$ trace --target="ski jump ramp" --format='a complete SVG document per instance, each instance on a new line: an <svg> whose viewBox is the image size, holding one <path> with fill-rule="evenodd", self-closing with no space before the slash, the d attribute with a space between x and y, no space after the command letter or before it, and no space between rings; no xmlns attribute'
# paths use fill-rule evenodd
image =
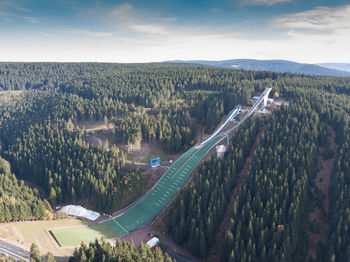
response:
<svg viewBox="0 0 350 262"><path fill-rule="evenodd" d="M93 241L97 238L105 237L107 239L118 237L129 233L148 223L158 215L167 206L201 160L218 142L222 140L225 136L220 133L224 127L238 115L242 107L241 105L237 105L229 114L223 124L207 139L199 145L193 147L178 158L175 162L146 194L132 206L123 213L118 216L94 225L71 228L51 230L51 232L60 246L68 246L79 245L82 241L87 242ZM253 106L238 124L239 125L245 121L260 104L266 105L267 98L272 88L267 88L261 95Z"/></svg>

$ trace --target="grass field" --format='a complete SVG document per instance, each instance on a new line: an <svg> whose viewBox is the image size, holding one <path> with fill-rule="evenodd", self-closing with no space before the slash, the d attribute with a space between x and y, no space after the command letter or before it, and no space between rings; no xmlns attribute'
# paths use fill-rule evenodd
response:
<svg viewBox="0 0 350 262"><path fill-rule="evenodd" d="M182 155L161 178L151 190L146 194L144 198L137 202L134 206L118 217L109 220L104 223L95 226L74 228L58 230L53 230L52 232L62 247L63 246L67 246L80 244L81 241L87 242L92 241L102 236L108 239L126 234L136 229L152 220L169 202L183 184L202 158L215 143L221 138L215 137L202 147L193 147Z"/></svg>
<svg viewBox="0 0 350 262"><path fill-rule="evenodd" d="M110 227L105 223L100 224L96 224L96 225L80 227L68 229L64 229L52 230L52 232L55 236L61 246L70 246L79 244L83 239L85 243L95 241L96 238L99 239L103 237L106 239L110 239L116 237L117 233Z"/></svg>
<svg viewBox="0 0 350 262"><path fill-rule="evenodd" d="M81 226L85 225L81 220L69 218L70 219L66 219L47 221L30 221L24 222L4 223L0 224L0 238L6 239L6 241L23 248L29 250L32 243L35 242L39 247L42 254L46 254L49 251L60 257L66 257L72 255L74 248L66 248L64 249L60 248L56 242L50 234L49 231L55 228L63 228Z"/></svg>

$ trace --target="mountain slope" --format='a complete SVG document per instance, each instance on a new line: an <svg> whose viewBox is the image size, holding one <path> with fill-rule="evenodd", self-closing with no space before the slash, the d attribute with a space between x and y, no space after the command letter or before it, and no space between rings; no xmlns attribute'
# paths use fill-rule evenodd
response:
<svg viewBox="0 0 350 262"><path fill-rule="evenodd" d="M350 72L350 63L318 63L320 64L316 64L316 65L326 68L338 70L349 72Z"/></svg>
<svg viewBox="0 0 350 262"><path fill-rule="evenodd" d="M279 72L285 72L305 74L311 75L332 76L339 76L350 77L350 72L343 71L327 68L316 65L299 63L285 60L265 60L243 59L232 59L234 60L212 61L198 60L182 61L178 60L174 61L167 61L167 63L193 63L213 66L225 68L243 69L250 70L257 70Z"/></svg>

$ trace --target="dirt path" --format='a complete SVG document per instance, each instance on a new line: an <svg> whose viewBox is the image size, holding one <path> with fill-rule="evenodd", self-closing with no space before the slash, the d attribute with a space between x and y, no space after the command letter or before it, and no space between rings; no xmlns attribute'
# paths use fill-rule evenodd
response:
<svg viewBox="0 0 350 262"><path fill-rule="evenodd" d="M86 128L85 131L88 132L93 132L102 130L105 131L112 130L114 129L114 125L112 124L101 124L103 125L99 125L91 128Z"/></svg>
<svg viewBox="0 0 350 262"><path fill-rule="evenodd" d="M80 121L74 120L73 122L76 128L78 125L80 129L84 129L87 132L93 132L102 130L106 131L107 130L111 130L114 128L114 124L112 123L107 123L103 120L92 120Z"/></svg>
<svg viewBox="0 0 350 262"><path fill-rule="evenodd" d="M335 142L335 137L336 135L334 130L331 126L327 126L328 138L330 144L330 148L335 154L333 158L326 160L323 159L322 154L326 148L319 148L320 152L318 159L318 164L319 171L314 181L316 186L325 196L323 204L325 213L320 210L317 206L314 209L309 215L308 220L309 224L314 224L317 229L317 231L308 228L309 248L306 261L310 258L317 262L317 255L318 243L325 245L327 244L327 239L329 230L328 217L329 205L329 201L328 190L330 185L331 175L335 162L338 150L338 146Z"/></svg>
<svg viewBox="0 0 350 262"><path fill-rule="evenodd" d="M225 214L223 220L218 228L214 243L217 245L213 245L207 257L204 261L217 261L220 259L217 255L218 247L222 241L229 222L231 218L231 214L233 213L234 203L248 173L249 168L251 163L253 154L256 150L259 139L262 133L267 127L262 127L258 134L254 143L247 158L243 168L238 175L237 184L231 193L231 197L226 207Z"/></svg>

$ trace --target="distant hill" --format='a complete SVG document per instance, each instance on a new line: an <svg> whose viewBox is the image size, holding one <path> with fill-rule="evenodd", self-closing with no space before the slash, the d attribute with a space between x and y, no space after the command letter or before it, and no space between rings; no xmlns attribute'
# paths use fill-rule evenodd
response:
<svg viewBox="0 0 350 262"><path fill-rule="evenodd" d="M318 63L320 64L316 64L316 65L326 68L338 70L350 72L350 63Z"/></svg>
<svg viewBox="0 0 350 262"><path fill-rule="evenodd" d="M350 72L347 72L316 65L312 64L306 64L300 63L284 60L265 60L243 59L235 59L231 60L216 61L194 60L184 60L166 61L166 63L191 63L207 65L225 68L241 69L252 70L258 70L278 72L285 72L305 74L311 75L332 76L339 76L350 77Z"/></svg>

